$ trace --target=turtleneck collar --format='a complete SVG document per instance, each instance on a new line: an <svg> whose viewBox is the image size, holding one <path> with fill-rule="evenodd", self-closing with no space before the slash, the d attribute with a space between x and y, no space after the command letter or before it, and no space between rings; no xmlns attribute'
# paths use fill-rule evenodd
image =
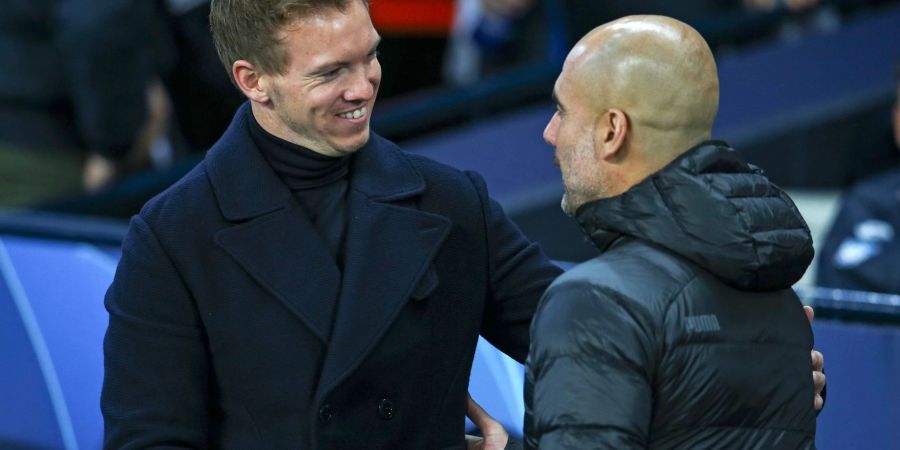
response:
<svg viewBox="0 0 900 450"><path fill-rule="evenodd" d="M351 156L335 157L326 156L299 145L290 142L273 135L262 128L251 113L248 117L251 138L277 174L287 185L291 191L310 189L328 185L346 177L349 170L349 165Z"/></svg>

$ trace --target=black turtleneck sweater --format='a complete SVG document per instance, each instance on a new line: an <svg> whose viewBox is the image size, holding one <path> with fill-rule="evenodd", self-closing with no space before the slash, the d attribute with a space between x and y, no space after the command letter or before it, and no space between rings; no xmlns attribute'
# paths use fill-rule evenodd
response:
<svg viewBox="0 0 900 450"><path fill-rule="evenodd" d="M249 117L251 137L275 172L285 183L308 215L312 223L329 249L339 270L342 271L343 254L342 248L346 230L347 219L346 194L348 186L348 175L351 156L337 157L326 156L277 137L264 130L250 113Z"/></svg>

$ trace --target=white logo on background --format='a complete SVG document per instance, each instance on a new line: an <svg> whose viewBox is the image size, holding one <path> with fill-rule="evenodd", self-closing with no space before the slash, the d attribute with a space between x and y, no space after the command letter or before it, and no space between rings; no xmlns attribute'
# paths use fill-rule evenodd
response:
<svg viewBox="0 0 900 450"><path fill-rule="evenodd" d="M846 238L839 247L834 258L835 265L840 268L853 268L880 254L884 244L893 240L895 235L894 229L889 223L879 220L867 220L857 224L854 228L854 236Z"/></svg>

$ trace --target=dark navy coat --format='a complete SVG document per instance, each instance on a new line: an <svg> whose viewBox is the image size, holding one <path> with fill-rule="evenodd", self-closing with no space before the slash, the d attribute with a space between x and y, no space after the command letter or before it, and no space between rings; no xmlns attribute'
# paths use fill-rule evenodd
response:
<svg viewBox="0 0 900 450"><path fill-rule="evenodd" d="M247 130L247 105L203 162L178 183L148 203L132 221L115 278L105 300L111 318L105 340L106 373L101 403L106 425L106 448L176 447L254 449L342 448L463 448L466 389L478 334L521 362L528 350L528 326L541 293L559 272L533 243L528 242L487 194L481 178L402 151L376 134L353 158L347 199L348 221L343 272L339 271L306 214L254 145Z"/></svg>

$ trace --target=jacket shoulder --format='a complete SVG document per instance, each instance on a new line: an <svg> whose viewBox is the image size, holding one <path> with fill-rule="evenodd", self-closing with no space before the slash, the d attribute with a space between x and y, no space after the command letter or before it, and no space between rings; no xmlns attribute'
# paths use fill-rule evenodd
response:
<svg viewBox="0 0 900 450"><path fill-rule="evenodd" d="M481 175L474 171L462 170L437 161L425 156L406 152L391 142L384 140L387 144L401 154L422 177L425 182L426 188L420 205L427 209L435 208L443 210L471 209L473 205L480 205L479 211L485 209L491 201L487 185Z"/></svg>
<svg viewBox="0 0 900 450"><path fill-rule="evenodd" d="M425 156L409 153L401 150L402 153L410 162L426 179L426 181L457 182L471 184L470 177L466 174L471 174L475 172L465 171L437 161Z"/></svg>
<svg viewBox="0 0 900 450"><path fill-rule="evenodd" d="M391 151L397 153L407 160L420 174L426 177L442 176L463 179L467 171L462 170L452 166L435 160L426 156L406 151L396 143L378 135L373 135L373 139L375 139L378 146L383 150Z"/></svg>
<svg viewBox="0 0 900 450"><path fill-rule="evenodd" d="M605 339L620 336L609 336L609 329L613 321L619 329L646 330L659 330L666 310L681 288L693 278L682 263L638 241L623 243L615 249L578 265L558 277L548 288L541 301L533 323L532 333L536 341L541 341L549 347L559 346L553 353L568 352L573 344L572 339ZM573 334L574 329L583 330Z"/></svg>
<svg viewBox="0 0 900 450"><path fill-rule="evenodd" d="M695 270L687 261L671 252L649 243L636 239L625 237L601 255L574 267L555 280L548 290L548 294L558 290L567 290L574 286L589 287L621 298L637 307L657 311L667 306L684 287L696 277Z"/></svg>
<svg viewBox="0 0 900 450"><path fill-rule="evenodd" d="M138 215L149 225L154 228L158 227L165 228L178 223L188 224L192 228L199 224L196 219L202 217L209 217L212 213L216 218L220 215L207 173L207 167L205 159L171 186L150 199L142 208Z"/></svg>

